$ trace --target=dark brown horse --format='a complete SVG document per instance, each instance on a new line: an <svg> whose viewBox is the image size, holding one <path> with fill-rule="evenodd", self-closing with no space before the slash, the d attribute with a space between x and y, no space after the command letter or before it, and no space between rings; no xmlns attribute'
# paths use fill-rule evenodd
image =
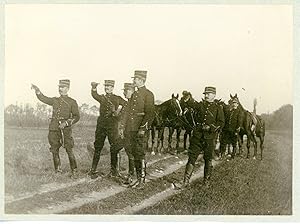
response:
<svg viewBox="0 0 300 224"><path fill-rule="evenodd" d="M238 135L239 145L240 150L242 150L243 138L244 134L245 135L247 136L247 158L249 158L250 154L250 144L252 141L254 148L254 152L253 159L256 159L257 155L257 143L256 138L257 136L260 140L261 158L262 161L263 155L264 144L265 130L265 123L261 118L260 116L256 115L256 99L254 102L254 107L253 112L250 112L244 109L239 100L236 93L233 97L230 93L230 97L229 104L231 105L233 101L233 100L237 100L239 102L239 106L243 113L243 119L242 126Z"/></svg>
<svg viewBox="0 0 300 224"><path fill-rule="evenodd" d="M165 151L170 152L172 139L172 135L176 129L176 150L178 150L179 146L180 135L181 129L181 121L182 111L178 98L178 93L176 97L173 93L171 99L168 100L159 105L156 105L155 110L155 118L151 128L152 144L152 153L155 154L155 152L160 153L161 153L161 149L164 148L163 142L164 138L164 132L165 128L169 128L168 144L166 148L167 150ZM158 130L158 136L157 149L156 151L154 145L155 139L155 131Z"/></svg>

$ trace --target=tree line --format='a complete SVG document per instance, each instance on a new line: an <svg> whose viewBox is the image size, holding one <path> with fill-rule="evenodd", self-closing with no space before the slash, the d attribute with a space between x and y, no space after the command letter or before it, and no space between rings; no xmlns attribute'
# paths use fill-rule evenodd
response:
<svg viewBox="0 0 300 224"><path fill-rule="evenodd" d="M47 127L50 119L52 115L52 107L38 102L34 107L30 104L12 104L6 107L4 113L4 121L6 126L17 127L35 127L39 128L43 127ZM266 129L277 129L292 130L293 126L293 106L289 104L284 105L277 110L270 114L261 114L262 119L264 120L266 125ZM95 105L91 106L85 103L79 106L81 118L77 125L80 126L95 126L97 117L99 114L99 108Z"/></svg>
<svg viewBox="0 0 300 224"><path fill-rule="evenodd" d="M38 128L47 127L51 118L52 114L52 107L38 102L34 107L30 104L12 104L6 107L4 111L4 123L6 126L17 127L36 127ZM77 125L80 126L91 126L95 125L97 117L99 113L99 108L95 105L90 106L84 102L83 104L79 106L80 114L81 118Z"/></svg>
<svg viewBox="0 0 300 224"><path fill-rule="evenodd" d="M263 120L264 120L266 125L266 129L279 130L293 130L293 107L291 104L287 104L282 106L277 110L270 114L262 114L261 116Z"/></svg>

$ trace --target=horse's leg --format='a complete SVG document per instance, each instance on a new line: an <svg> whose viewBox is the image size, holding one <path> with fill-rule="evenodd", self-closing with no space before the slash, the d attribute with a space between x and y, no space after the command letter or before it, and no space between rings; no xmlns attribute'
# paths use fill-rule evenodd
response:
<svg viewBox="0 0 300 224"><path fill-rule="evenodd" d="M153 127L151 130L152 145L151 154L154 155L155 155L155 144L154 146L155 142L156 128L157 127Z"/></svg>
<svg viewBox="0 0 300 224"><path fill-rule="evenodd" d="M247 134L247 157L245 158L249 159L250 153L250 144L251 142L250 137L251 139L250 134Z"/></svg>
<svg viewBox="0 0 300 224"><path fill-rule="evenodd" d="M179 146L180 140L181 128L177 128L176 131L176 150L178 154L179 152Z"/></svg>
<svg viewBox="0 0 300 224"><path fill-rule="evenodd" d="M263 159L263 155L264 145L264 135L261 134L260 137L260 142L261 156L261 161Z"/></svg>
<svg viewBox="0 0 300 224"><path fill-rule="evenodd" d="M254 149L254 154L253 159L256 159L257 155L257 143L256 138L254 133L252 137L253 141Z"/></svg>
<svg viewBox="0 0 300 224"><path fill-rule="evenodd" d="M222 135L221 134L219 138L220 146L219 150L220 152L220 159L222 160L224 157L225 152L226 148L226 144Z"/></svg>
<svg viewBox="0 0 300 224"><path fill-rule="evenodd" d="M183 142L184 146L184 150L186 150L186 145L188 133L188 131L186 128L184 135L184 141Z"/></svg>
<svg viewBox="0 0 300 224"><path fill-rule="evenodd" d="M243 147L242 149L243 145L243 134L238 133L237 137L237 141L239 150L239 154L242 154L243 152Z"/></svg>
<svg viewBox="0 0 300 224"><path fill-rule="evenodd" d="M171 149L172 149L172 137L174 132L174 128L173 127L169 127L169 131L168 142L168 148Z"/></svg>
<svg viewBox="0 0 300 224"><path fill-rule="evenodd" d="M163 139L162 135L163 137L163 129L161 128L157 128L157 133L158 131L157 138L157 150L156 150L158 153L159 155L161 152L161 150L163 146L162 139Z"/></svg>

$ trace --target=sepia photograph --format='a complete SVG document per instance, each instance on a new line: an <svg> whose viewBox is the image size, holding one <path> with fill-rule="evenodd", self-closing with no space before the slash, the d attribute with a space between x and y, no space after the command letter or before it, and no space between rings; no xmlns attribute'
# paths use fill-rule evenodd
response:
<svg viewBox="0 0 300 224"><path fill-rule="evenodd" d="M88 3L81 2L69 4L58 1L13 3L3 4L4 71L3 86L3 159L3 219L25 219L37 214L36 219L79 220L75 217L97 220L109 217L115 220L122 220L138 218L146 220L188 220L205 215L206 219L222 217L268 217L293 217L295 209L293 166L298 162L293 157L295 150L293 143L293 119L295 89L294 78L295 49L294 42L294 1L288 1L278 4L255 1L257 4L203 4L175 2L161 4L128 2Z"/></svg>

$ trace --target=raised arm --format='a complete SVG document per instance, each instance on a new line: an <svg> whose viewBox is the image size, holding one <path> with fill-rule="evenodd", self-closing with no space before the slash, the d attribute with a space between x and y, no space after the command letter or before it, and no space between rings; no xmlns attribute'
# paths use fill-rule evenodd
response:
<svg viewBox="0 0 300 224"><path fill-rule="evenodd" d="M101 104L103 101L103 96L98 94L97 91L97 87L98 83L94 82L92 82L91 85L92 86L91 90L91 94L93 98Z"/></svg>
<svg viewBox="0 0 300 224"><path fill-rule="evenodd" d="M42 94L40 90L36 85L32 84L31 86L32 87L30 88L35 90L35 93L38 99L42 102L48 105L52 106L54 101L54 98L48 97Z"/></svg>

